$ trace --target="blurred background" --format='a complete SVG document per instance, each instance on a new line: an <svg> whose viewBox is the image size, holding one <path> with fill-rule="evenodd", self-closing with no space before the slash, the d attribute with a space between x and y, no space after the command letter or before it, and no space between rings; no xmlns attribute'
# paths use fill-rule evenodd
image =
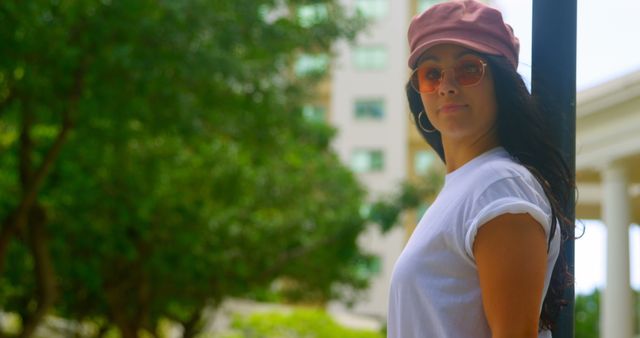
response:
<svg viewBox="0 0 640 338"><path fill-rule="evenodd" d="M443 183L443 166L414 128L403 92L408 77L406 31L411 18L439 0L153 0L113 1L34 0L0 1L0 337L318 337L384 337L389 281L393 265L415 225ZM640 227L640 56L635 24L640 3L628 0L582 0L578 2L577 75L577 170L578 188L575 268L576 280L576 338L612 337L607 325L627 326L636 336L640 335ZM521 41L520 72L528 83L531 76L531 0L486 0L501 10Z"/></svg>

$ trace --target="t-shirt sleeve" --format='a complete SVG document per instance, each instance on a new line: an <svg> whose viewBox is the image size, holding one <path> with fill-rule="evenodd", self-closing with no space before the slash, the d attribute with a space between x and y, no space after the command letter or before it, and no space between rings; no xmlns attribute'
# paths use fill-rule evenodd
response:
<svg viewBox="0 0 640 338"><path fill-rule="evenodd" d="M465 250L467 255L475 262L475 258L473 254L473 244L479 228L496 217L505 214L517 214L526 213L532 216L543 228L548 240L551 223L551 209L548 201L542 189L537 182L528 181L519 177L510 177L501 179L489 185L473 202L474 207L472 208L466 225L465 242Z"/></svg>

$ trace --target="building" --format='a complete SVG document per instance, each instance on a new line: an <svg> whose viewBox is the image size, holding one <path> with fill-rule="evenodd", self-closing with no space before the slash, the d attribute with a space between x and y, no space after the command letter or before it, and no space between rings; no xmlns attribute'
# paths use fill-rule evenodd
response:
<svg viewBox="0 0 640 338"><path fill-rule="evenodd" d="M576 217L580 219L601 219L607 228L606 283L601 306L601 338L631 338L633 333L633 296L630 284L630 270L629 227L633 224L640 224L640 155L640 70L580 92L577 96L577 108L576 171L578 190Z"/></svg>
<svg viewBox="0 0 640 338"><path fill-rule="evenodd" d="M406 34L411 17L429 6L444 0L340 0L348 10L359 11L370 20L369 28L352 43L342 42L336 46L336 58L331 66L330 80L320 86L319 95L320 99L306 108L310 115L324 115L339 132L333 145L340 158L355 171L360 181L369 191L371 201L397 191L401 181L416 178L434 165L440 165L435 155L428 147L414 127L407 104L404 88L410 74L406 64L408 53ZM393 266L424 207L403 216L404 226L398 226L384 235L373 226L361 239L361 244L365 249L379 256L379 270L363 300L348 311L378 319L382 324L386 319L388 293ZM334 311L348 310L338 304L332 304Z"/></svg>
<svg viewBox="0 0 640 338"><path fill-rule="evenodd" d="M408 24L409 2L382 0L344 0L343 4L349 9L358 10L372 21L366 32L361 34L353 44L343 42L337 46L337 57L331 68L331 97L329 115L330 123L337 128L338 134L333 145L340 158L356 172L360 181L368 190L372 200L394 191L399 183L406 178L407 149L406 145L408 112L403 93L403 86L407 78L407 69L405 65L407 50L404 37ZM383 236L374 226L361 239L362 248L379 256L379 275L373 279L370 289L363 300L355 305L352 312L377 318L382 322L386 317L388 293L392 268L404 245L406 235L403 228L398 226Z"/></svg>

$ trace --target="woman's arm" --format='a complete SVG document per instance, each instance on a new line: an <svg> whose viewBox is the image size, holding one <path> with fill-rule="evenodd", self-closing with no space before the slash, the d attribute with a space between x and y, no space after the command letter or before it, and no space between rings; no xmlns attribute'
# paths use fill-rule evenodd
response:
<svg viewBox="0 0 640 338"><path fill-rule="evenodd" d="M537 338L539 314L546 270L547 250L547 242L543 227L528 214L503 214L480 226L474 242L473 251L477 265L485 314L492 332L492 338Z"/></svg>

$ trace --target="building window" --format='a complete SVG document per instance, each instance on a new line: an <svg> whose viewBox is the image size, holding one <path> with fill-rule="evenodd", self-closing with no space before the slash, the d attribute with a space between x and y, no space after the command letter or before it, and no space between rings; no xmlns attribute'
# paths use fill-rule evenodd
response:
<svg viewBox="0 0 640 338"><path fill-rule="evenodd" d="M414 169L416 174L421 175L427 173L433 164L435 157L432 151L424 150L416 151L414 155Z"/></svg>
<svg viewBox="0 0 640 338"><path fill-rule="evenodd" d="M378 120L384 118L384 101L381 99L365 99L361 100L357 100L355 103L355 117L358 119L373 119Z"/></svg>
<svg viewBox="0 0 640 338"><path fill-rule="evenodd" d="M388 11L388 7L387 0L356 0L356 10L364 16L364 17L378 19L384 17Z"/></svg>
<svg viewBox="0 0 640 338"><path fill-rule="evenodd" d="M328 55L322 54L313 55L309 54L303 54L299 56L295 65L295 71L298 76L321 75L325 74L328 69L329 61Z"/></svg>
<svg viewBox="0 0 640 338"><path fill-rule="evenodd" d="M302 108L302 113L305 118L306 119L310 121L318 122L327 120L326 119L326 109L324 106L318 105L304 105Z"/></svg>
<svg viewBox="0 0 640 338"><path fill-rule="evenodd" d="M314 4L310 5L301 6L297 11L298 15L298 19L301 26L305 27L309 27L319 23L327 19L328 17L328 12L327 8L325 4Z"/></svg>
<svg viewBox="0 0 640 338"><path fill-rule="evenodd" d="M382 150L365 150L361 149L355 151L352 153L351 164L352 169L357 173L374 172L382 171L384 168L384 158Z"/></svg>
<svg viewBox="0 0 640 338"><path fill-rule="evenodd" d="M417 7L417 11L418 13L422 13L424 11L428 8L434 5L439 3L446 2L446 0L418 0Z"/></svg>
<svg viewBox="0 0 640 338"><path fill-rule="evenodd" d="M360 216L365 219L369 218L371 213L371 204L366 203L362 205L361 206L359 210Z"/></svg>
<svg viewBox="0 0 640 338"><path fill-rule="evenodd" d="M358 261L355 266L354 273L360 278L364 280L368 280L375 276L379 274L381 270L381 261L379 257L375 256L370 256L372 257L362 258L358 259Z"/></svg>
<svg viewBox="0 0 640 338"><path fill-rule="evenodd" d="M387 62L387 51L384 47L380 46L363 46L354 48L353 53L353 59L355 67L360 70L378 70L382 69L386 66Z"/></svg>
<svg viewBox="0 0 640 338"><path fill-rule="evenodd" d="M416 219L419 221L423 216L427 209L428 209L429 205L428 203L421 203L416 209Z"/></svg>

